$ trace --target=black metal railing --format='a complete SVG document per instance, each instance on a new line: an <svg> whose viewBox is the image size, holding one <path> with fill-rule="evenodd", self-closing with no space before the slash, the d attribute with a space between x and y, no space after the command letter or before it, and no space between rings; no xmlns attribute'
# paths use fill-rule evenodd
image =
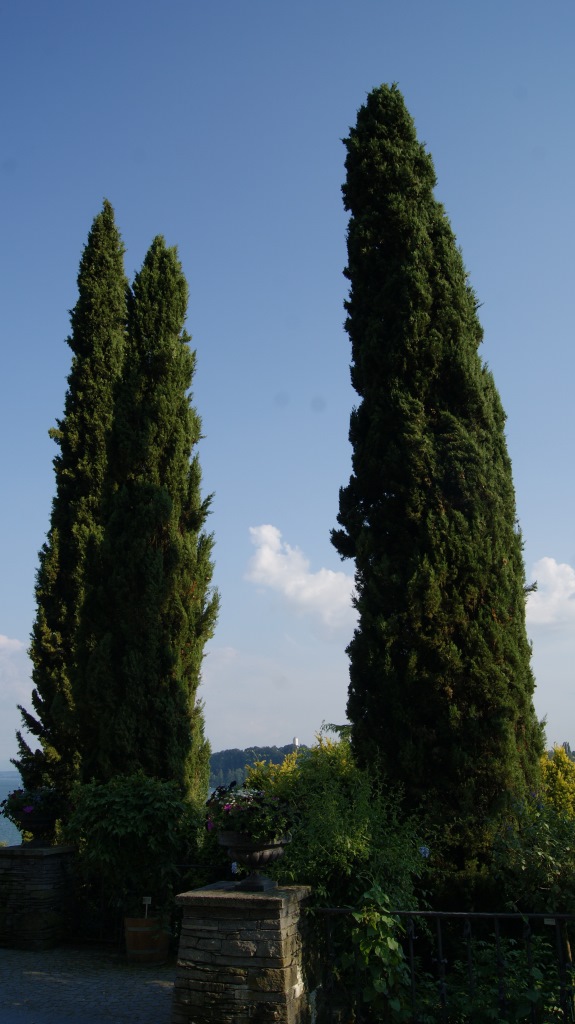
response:
<svg viewBox="0 0 575 1024"><path fill-rule="evenodd" d="M571 950L571 933L575 933L575 915L561 914L460 913L425 911L392 911L396 936L401 945L402 967L386 979L385 957L366 960L353 940L350 925L357 930L358 922L349 920L352 909L322 908L317 915L323 1001L326 1022L351 1021L361 1024L402 1021L412 1024L481 1024L488 1021L525 1021L532 1024L575 1023L575 971ZM381 973L383 996L371 998L378 969Z"/></svg>

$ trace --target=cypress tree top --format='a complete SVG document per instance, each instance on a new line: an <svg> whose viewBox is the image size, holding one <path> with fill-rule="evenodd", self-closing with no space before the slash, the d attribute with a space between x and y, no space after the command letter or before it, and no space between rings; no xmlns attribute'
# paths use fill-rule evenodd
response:
<svg viewBox="0 0 575 1024"><path fill-rule="evenodd" d="M351 380L361 400L350 419L353 471L349 484L340 491L339 528L331 537L342 558L355 558L359 623L351 643L348 711L356 753L363 762L379 761L390 779L402 784L408 804L435 803L441 815L489 815L505 792L520 792L536 778L542 735L532 707L533 681L525 622L525 577L510 463L504 433L505 416L491 374L477 354L483 333L476 314L477 304L445 212L434 197L435 175L432 160L416 137L414 125L397 87L382 86L370 94L345 142L347 150L344 204L349 213L347 276L350 282L346 327L352 344Z"/></svg>
<svg viewBox="0 0 575 1024"><path fill-rule="evenodd" d="M71 314L71 334L67 341L73 354L63 417L51 434L60 448L54 460L56 487L47 539L40 553L36 585L37 612L30 647L35 688L31 697L35 715L21 708L25 727L41 744L35 751L18 733L20 758L15 762L27 787L49 784L67 791L78 772L77 731L71 682L76 653L75 634L85 594L85 564L88 547L102 536L101 501L107 470L108 444L112 426L115 389L123 363L127 311L126 300L128 285L123 266L124 249L110 203L106 200L92 225L80 263L78 278L78 300Z"/></svg>
<svg viewBox="0 0 575 1024"><path fill-rule="evenodd" d="M211 502L200 495L201 474L196 449L202 427L189 395L196 360L184 328L188 289L176 251L156 237L134 282L129 314L125 372L117 390L104 509L105 532L89 566L89 590L79 636L78 711L83 779L105 780L140 770L159 779L176 781L186 795L205 798L209 771L209 747L204 738L202 707L197 698L204 644L213 633L219 600L212 589L212 538L203 531Z"/></svg>

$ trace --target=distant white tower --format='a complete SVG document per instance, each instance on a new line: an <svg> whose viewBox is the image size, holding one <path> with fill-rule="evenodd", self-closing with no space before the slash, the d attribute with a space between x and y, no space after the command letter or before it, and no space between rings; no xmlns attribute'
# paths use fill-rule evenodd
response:
<svg viewBox="0 0 575 1024"><path fill-rule="evenodd" d="M296 751L299 746L299 739L296 737L294 737L293 740L293 745L296 749Z"/></svg>

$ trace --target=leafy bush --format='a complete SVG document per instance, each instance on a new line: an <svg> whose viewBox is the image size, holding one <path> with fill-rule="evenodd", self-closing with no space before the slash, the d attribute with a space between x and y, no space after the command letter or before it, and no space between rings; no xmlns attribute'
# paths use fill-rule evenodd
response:
<svg viewBox="0 0 575 1024"><path fill-rule="evenodd" d="M541 759L542 789L531 794L528 800L517 803L495 829L491 865L491 872L501 895L501 904L510 909L525 912L575 913L575 766L563 749L556 747L551 757L546 756Z"/></svg>
<svg viewBox="0 0 575 1024"><path fill-rule="evenodd" d="M465 911L469 912L490 911L501 907L501 888L494 875L492 866L494 838L499 826L498 822L476 820L474 835L470 837L470 822L456 819L445 825L435 827L433 843L433 856L428 862L425 878L426 897L429 908L439 911Z"/></svg>
<svg viewBox="0 0 575 1024"><path fill-rule="evenodd" d="M517 806L513 815L500 825L494 841L492 867L493 876L499 884L505 906L510 909L525 912L575 913L575 818L562 812L543 794L534 794L530 800Z"/></svg>
<svg viewBox="0 0 575 1024"><path fill-rule="evenodd" d="M376 882L385 890L392 904L398 907L415 906L414 880L424 871L425 858L420 851L427 852L414 820L401 818L398 799L384 784L356 766L348 739L333 740L320 734L316 744L307 751L289 754L280 765L258 763L249 770L246 782L249 786L285 800L292 810L292 841L286 848L285 855L270 870L280 882L312 885L314 902L326 905L354 905L366 889Z"/></svg>
<svg viewBox="0 0 575 1024"><path fill-rule="evenodd" d="M403 1022L411 1019L410 999L411 981L409 968L401 942L404 932L402 924L392 916L388 898L379 885L377 885L363 895L358 908L352 915L351 946L344 950L340 958L341 973L360 982L362 1002L369 1005L372 1016L379 1021Z"/></svg>
<svg viewBox="0 0 575 1024"><path fill-rule="evenodd" d="M551 757L545 755L541 760L543 787L546 798L557 811L571 818L575 818L575 764L568 756L564 748L555 746Z"/></svg>
<svg viewBox="0 0 575 1024"><path fill-rule="evenodd" d="M169 905L179 873L179 865L194 859L199 834L203 829L203 814L192 805L182 800L177 785L138 774L127 776L118 776L105 783L78 784L72 794L73 808L66 830L66 839L78 846L80 873L85 881L99 886L108 904L122 907L124 913L142 913L142 897L148 895L153 898L154 906L164 909Z"/></svg>
<svg viewBox="0 0 575 1024"><path fill-rule="evenodd" d="M462 938L460 922L453 920L454 930L444 920L442 931L442 954L439 958L434 932L423 920L417 918L415 938L418 952L414 959L414 980L406 953L407 945L404 922L392 914L387 897L377 885L365 894L351 917L353 922L347 946L343 946L335 969L344 993L352 994L350 1010L361 1003L360 1019L379 1024L404 1024L415 1019L421 1024L436 1024L440 1019L448 1024L507 1024L528 1020L546 1024L566 1019L560 1008L560 977L557 964L557 950L544 934L532 934L527 949L525 931L519 940L508 934L484 932L484 937ZM567 989L574 982L572 969L568 964L565 978Z"/></svg>
<svg viewBox="0 0 575 1024"><path fill-rule="evenodd" d="M468 961L456 960L448 974L447 989L448 1020L453 1024L490 1024L494 1021L504 1024L531 1020L548 1024L565 1019L559 1007L560 998L556 954L550 942L542 936L532 936L529 958L523 945L510 938L500 938L499 943L493 937L473 943L472 952L474 992L470 993ZM437 985L428 977L424 989L424 999L427 1006L439 1013L441 1006L437 994Z"/></svg>

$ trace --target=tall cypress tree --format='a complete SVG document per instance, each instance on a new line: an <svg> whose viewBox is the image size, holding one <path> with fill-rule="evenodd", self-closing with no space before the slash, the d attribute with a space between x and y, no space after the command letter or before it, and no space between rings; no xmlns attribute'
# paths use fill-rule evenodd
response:
<svg viewBox="0 0 575 1024"><path fill-rule="evenodd" d="M203 713L197 697L204 643L213 633L219 600L212 589L212 538L203 531L211 501L200 496L201 473L195 449L200 438L201 422L188 397L196 360L184 328L188 289L175 249L167 248L162 237L156 237L134 282L129 321L126 369L117 397L104 511L107 527L100 547L94 549L90 569L90 592L85 605L81 630L78 682L78 706L83 779L103 780L142 769L148 775L177 781L188 796L204 796L209 774L209 747L203 735Z"/></svg>
<svg viewBox="0 0 575 1024"><path fill-rule="evenodd" d="M85 591L84 575L87 546L101 537L102 527L100 515L102 492L107 472L107 448L112 422L115 386L122 368L127 310L126 303L127 283L123 267L124 249L115 222L112 206L105 200L101 213L95 218L81 260L78 278L79 299L71 313L71 336L67 339L73 355L63 418L51 433L60 449L54 460L56 487L47 539L40 552L36 586L37 611L30 646L35 688L32 695L34 714L20 707L25 727L40 745L34 750L19 732L19 756L15 761L27 786L50 784L66 791L78 772L78 744L71 681L75 659L75 635Z"/></svg>
<svg viewBox="0 0 575 1024"><path fill-rule="evenodd" d="M348 649L351 664L348 706L354 750L362 763L378 762L390 780L401 784L408 807L423 803L441 820L480 820L495 812L506 793L522 793L536 779L543 734L532 705L534 685L525 626L525 576L510 464L504 433L504 413L491 375L477 353L482 337L475 298L445 212L433 194L435 175L432 160L416 137L414 125L396 86L381 86L370 94L347 138L345 206L349 213L347 276L350 284L346 326L352 345L351 377L361 401L351 414L352 477L340 493L339 525L331 538L342 558L355 558L358 625Z"/></svg>

